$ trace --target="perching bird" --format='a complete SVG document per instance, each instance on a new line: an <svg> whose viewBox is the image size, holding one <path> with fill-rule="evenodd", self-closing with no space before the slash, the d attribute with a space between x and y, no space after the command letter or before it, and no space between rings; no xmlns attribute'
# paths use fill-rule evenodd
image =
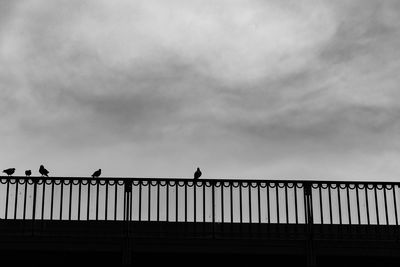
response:
<svg viewBox="0 0 400 267"><path fill-rule="evenodd" d="M32 173L31 174L31 170L26 170L25 173L25 175L29 177Z"/></svg>
<svg viewBox="0 0 400 267"><path fill-rule="evenodd" d="M10 168L3 170L3 173L5 173L9 176L13 174L15 172L15 168Z"/></svg>
<svg viewBox="0 0 400 267"><path fill-rule="evenodd" d="M96 171L92 174L93 179L94 178L96 178L100 176L101 174L101 169L100 169Z"/></svg>
<svg viewBox="0 0 400 267"><path fill-rule="evenodd" d="M194 179L196 179L201 178L199 177L203 174L202 173L198 167L196 171L194 174Z"/></svg>
<svg viewBox="0 0 400 267"><path fill-rule="evenodd" d="M42 176L44 176L48 177L49 170L48 172L47 168L46 170L43 165L40 165L39 172Z"/></svg>

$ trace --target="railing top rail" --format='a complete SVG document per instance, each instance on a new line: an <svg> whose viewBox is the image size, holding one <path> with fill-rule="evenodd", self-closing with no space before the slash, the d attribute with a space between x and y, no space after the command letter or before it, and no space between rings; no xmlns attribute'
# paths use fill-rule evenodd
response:
<svg viewBox="0 0 400 267"><path fill-rule="evenodd" d="M68 180L101 181L122 181L126 180L139 181L161 181L182 182L195 181L198 183L249 183L288 184L321 184L325 185L330 184L352 185L357 184L380 185L396 185L400 186L400 182L371 181L356 181L312 180L290 180L268 179L256 179L234 178L212 179L211 178L194 180L193 178L182 177L180 178L156 177L101 177L97 178L87 177L65 177L67 176L53 177L31 176L30 177L22 176L0 176L0 180L59 180Z"/></svg>

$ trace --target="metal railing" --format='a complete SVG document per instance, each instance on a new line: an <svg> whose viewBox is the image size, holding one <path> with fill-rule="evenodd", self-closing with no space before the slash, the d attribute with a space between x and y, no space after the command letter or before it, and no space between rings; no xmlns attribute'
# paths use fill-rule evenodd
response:
<svg viewBox="0 0 400 267"><path fill-rule="evenodd" d="M398 199L399 183L373 182L270 180L225 179L201 179L196 181L192 179L146 178L90 178L68 177L4 177L0 178L0 218L9 220L82 220L147 221L182 222L244 223L283 224L321 224L398 225Z"/></svg>

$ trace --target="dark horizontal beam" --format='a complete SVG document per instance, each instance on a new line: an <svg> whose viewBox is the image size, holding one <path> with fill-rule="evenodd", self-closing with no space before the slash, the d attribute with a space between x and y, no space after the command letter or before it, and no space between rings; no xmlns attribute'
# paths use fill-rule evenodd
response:
<svg viewBox="0 0 400 267"><path fill-rule="evenodd" d="M179 178L161 177L101 177L97 178L87 177L63 177L65 176L53 177L31 176L30 177L22 176L0 176L0 180L16 180L14 179L23 180L63 180L61 181L67 180L68 181L73 180L96 181L124 181L128 180L135 181L152 181L185 182L210 183L254 183L258 184L262 183L285 184L322 184L327 185L331 184L352 185L357 184L380 185L396 185L400 186L400 182L371 181L349 181L327 180L300 180L292 179L294 180L266 179L256 179L234 178L212 179L201 179L195 180L192 178L183 177Z"/></svg>
<svg viewBox="0 0 400 267"><path fill-rule="evenodd" d="M381 226L355 225L351 226L337 225L316 225L311 229L295 224L263 224L259 225L247 224L218 224L214 227L212 223L139 222L110 222L88 221L84 222L70 221L27 221L18 220L14 221L7 221L0 225L0 250L43 250L60 249L64 249L69 246L69 250L96 251L117 251L123 239L127 237L132 239L136 244L135 251L150 252L160 252L164 251L175 252L231 252L247 254L302 254L305 243L312 235L312 240L322 246L316 246L321 254L334 254L338 255L349 253L349 249L355 251L368 250L372 253L383 253L392 254L396 250L396 257L400 257L398 253L400 232L397 226Z"/></svg>

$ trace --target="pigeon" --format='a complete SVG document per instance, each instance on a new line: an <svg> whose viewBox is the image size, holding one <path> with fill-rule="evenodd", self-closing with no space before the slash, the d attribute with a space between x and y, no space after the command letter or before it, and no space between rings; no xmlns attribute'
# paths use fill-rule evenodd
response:
<svg viewBox="0 0 400 267"><path fill-rule="evenodd" d="M196 171L194 174L194 179L196 179L201 178L199 177L203 174L202 173L198 167Z"/></svg>
<svg viewBox="0 0 400 267"><path fill-rule="evenodd" d="M94 178L96 178L100 176L101 174L101 169L100 169L96 171L92 174L93 179Z"/></svg>
<svg viewBox="0 0 400 267"><path fill-rule="evenodd" d="M15 168L10 168L3 170L3 173L5 173L9 176L13 174L15 172Z"/></svg>
<svg viewBox="0 0 400 267"><path fill-rule="evenodd" d="M47 168L46 170L43 165L40 165L39 172L42 176L44 176L48 177L49 170L48 172Z"/></svg>
<svg viewBox="0 0 400 267"><path fill-rule="evenodd" d="M31 170L26 170L25 173L25 175L29 177L32 173Z"/></svg>

